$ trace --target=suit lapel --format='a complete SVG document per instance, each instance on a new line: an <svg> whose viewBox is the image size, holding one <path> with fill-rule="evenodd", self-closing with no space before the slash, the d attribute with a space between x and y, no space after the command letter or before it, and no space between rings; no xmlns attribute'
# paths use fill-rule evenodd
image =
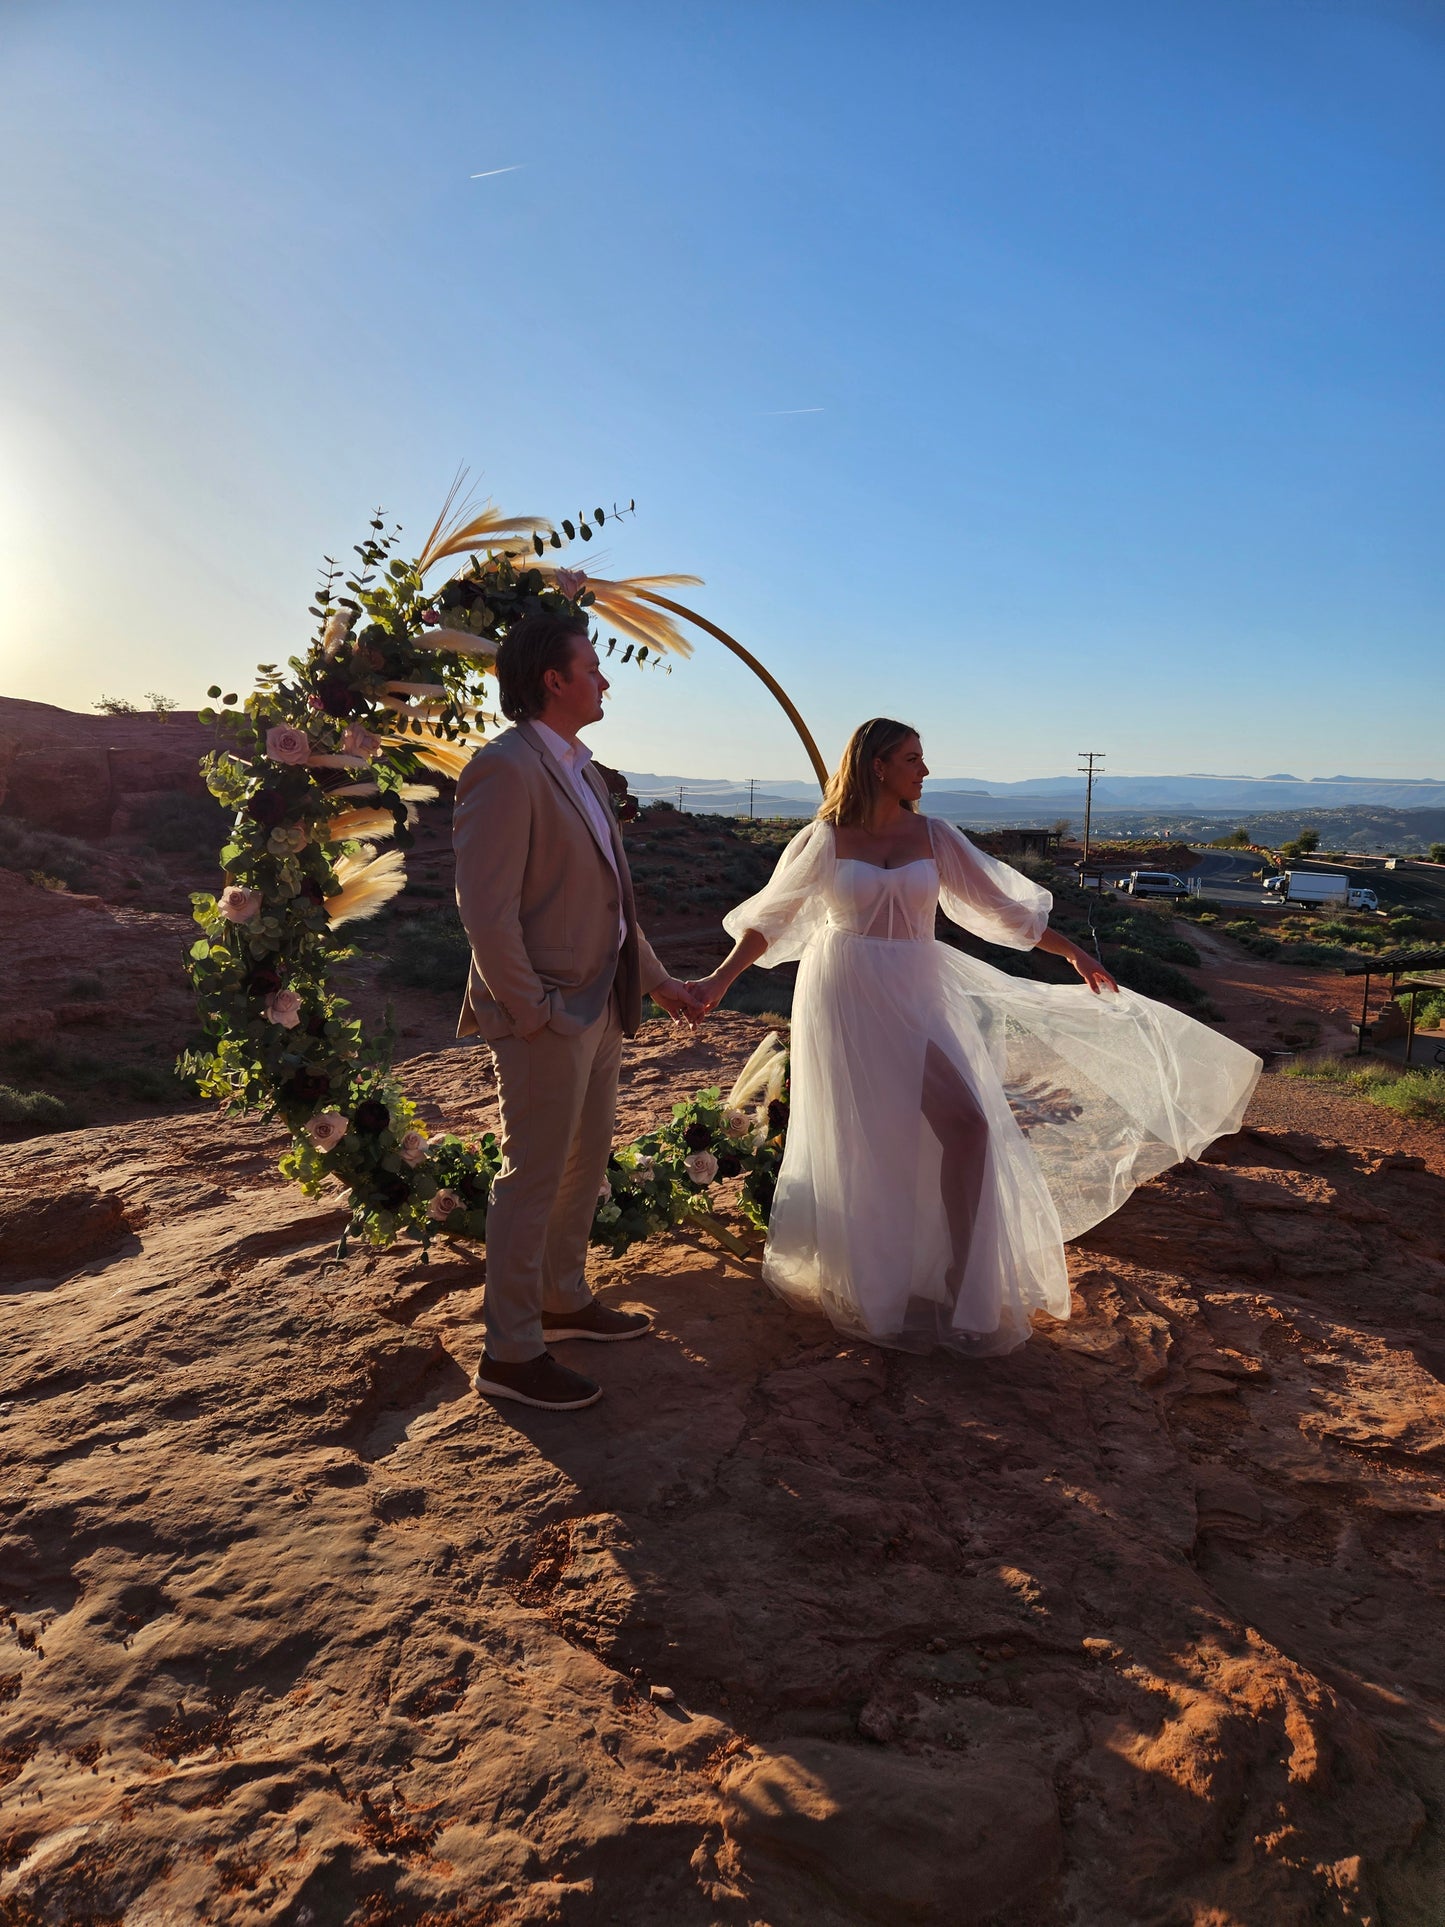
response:
<svg viewBox="0 0 1445 1927"><path fill-rule="evenodd" d="M584 807L567 772L542 739L527 723L516 725L519 733L539 757L545 769L569 805L584 825L591 841L605 859L605 853L589 814ZM584 769L584 781L588 771Z"/></svg>

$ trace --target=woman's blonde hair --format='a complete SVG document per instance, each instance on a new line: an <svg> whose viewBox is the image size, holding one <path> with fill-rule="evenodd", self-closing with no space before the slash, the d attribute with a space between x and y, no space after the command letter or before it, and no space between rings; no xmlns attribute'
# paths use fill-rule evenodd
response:
<svg viewBox="0 0 1445 1927"><path fill-rule="evenodd" d="M817 816L839 827L866 827L882 789L873 767L875 759L885 759L906 739L919 734L913 726L888 718L874 718L859 726L850 737L839 764L828 784ZM914 803L904 802L903 808L915 809Z"/></svg>

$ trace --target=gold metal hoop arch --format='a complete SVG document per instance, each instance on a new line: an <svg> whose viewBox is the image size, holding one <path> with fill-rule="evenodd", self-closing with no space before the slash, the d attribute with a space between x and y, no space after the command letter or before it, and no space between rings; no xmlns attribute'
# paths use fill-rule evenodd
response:
<svg viewBox="0 0 1445 1927"><path fill-rule="evenodd" d="M749 667L765 685L778 702L793 725L809 757L820 787L826 790L830 774L812 735L796 707L771 673L744 647L710 620L681 604L651 591L638 589L634 593L640 598L692 623L719 641Z"/></svg>

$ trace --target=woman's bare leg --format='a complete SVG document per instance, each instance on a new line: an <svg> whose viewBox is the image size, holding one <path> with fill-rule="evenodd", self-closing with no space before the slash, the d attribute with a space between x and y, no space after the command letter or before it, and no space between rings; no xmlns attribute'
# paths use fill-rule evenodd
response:
<svg viewBox="0 0 1445 1927"><path fill-rule="evenodd" d="M925 1120L942 1147L940 1184L954 1258L945 1275L945 1283L955 1299L962 1283L982 1193L988 1149L988 1123L970 1086L945 1053L934 1044L929 1044L925 1060L922 1105Z"/></svg>

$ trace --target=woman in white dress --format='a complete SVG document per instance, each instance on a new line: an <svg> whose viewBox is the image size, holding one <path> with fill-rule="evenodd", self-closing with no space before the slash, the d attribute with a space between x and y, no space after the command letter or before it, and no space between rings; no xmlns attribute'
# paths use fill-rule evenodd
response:
<svg viewBox="0 0 1445 1927"><path fill-rule="evenodd" d="M917 813L926 770L918 734L907 725L876 718L854 732L816 818L787 846L767 887L723 919L735 947L718 969L691 988L712 1009L746 968L800 960L792 1020L790 1124L769 1226L763 1276L788 1301L821 1308L839 1329L894 1347L999 1354L1024 1342L1034 1310L1069 1316L1064 1243L1118 1208L1138 1183L1238 1127L1261 1067L1254 1055L1170 1008L1119 987L1095 959L1048 926L1051 894L977 848L954 826ZM1073 988L1015 979L934 939L939 902L950 920L994 945L1048 951L1069 961L1084 981Z"/></svg>

